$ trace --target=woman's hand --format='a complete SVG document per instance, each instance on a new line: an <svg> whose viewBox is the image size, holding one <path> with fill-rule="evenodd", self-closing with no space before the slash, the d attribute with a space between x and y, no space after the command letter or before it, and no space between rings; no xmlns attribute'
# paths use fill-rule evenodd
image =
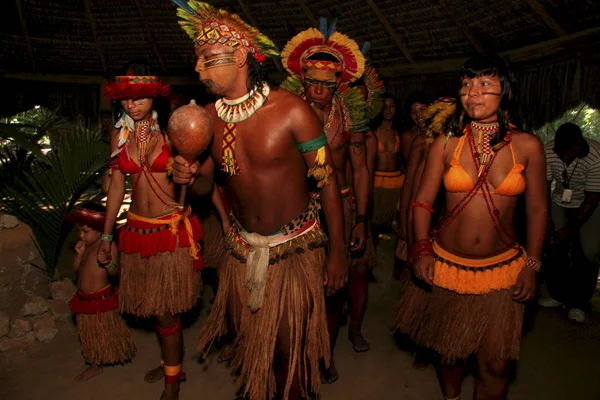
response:
<svg viewBox="0 0 600 400"><path fill-rule="evenodd" d="M513 300L520 302L526 302L532 299L536 293L537 289L537 272L530 268L524 267L518 276L516 284L513 290Z"/></svg>
<svg viewBox="0 0 600 400"><path fill-rule="evenodd" d="M107 265L111 262L112 258L111 251L111 242L106 240L102 240L98 253L97 258L99 264L103 266Z"/></svg>
<svg viewBox="0 0 600 400"><path fill-rule="evenodd" d="M419 280L421 280L429 285L433 285L434 269L434 261L435 261L433 256L423 256L414 262L413 266L415 275Z"/></svg>

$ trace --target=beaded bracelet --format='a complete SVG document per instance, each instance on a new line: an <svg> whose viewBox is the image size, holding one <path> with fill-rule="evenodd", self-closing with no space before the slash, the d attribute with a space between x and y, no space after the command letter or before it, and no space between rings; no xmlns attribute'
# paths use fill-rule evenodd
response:
<svg viewBox="0 0 600 400"><path fill-rule="evenodd" d="M541 268L542 264L542 262L541 261L537 259L532 257L528 257L526 260L525 267L529 268L537 272L539 272Z"/></svg>
<svg viewBox="0 0 600 400"><path fill-rule="evenodd" d="M420 207L425 209L431 213L434 213L434 210L432 206L428 204L420 202L414 201L411 204L411 208Z"/></svg>
<svg viewBox="0 0 600 400"><path fill-rule="evenodd" d="M102 234L101 236L101 240L106 241L112 242L113 238L113 235Z"/></svg>
<svg viewBox="0 0 600 400"><path fill-rule="evenodd" d="M421 239L423 240L418 240L412 245L412 249L413 259L415 261L425 256L432 256L435 254L431 243L428 239Z"/></svg>
<svg viewBox="0 0 600 400"><path fill-rule="evenodd" d="M103 267L109 272L113 270L117 266L114 261L110 260L112 261L107 265Z"/></svg>

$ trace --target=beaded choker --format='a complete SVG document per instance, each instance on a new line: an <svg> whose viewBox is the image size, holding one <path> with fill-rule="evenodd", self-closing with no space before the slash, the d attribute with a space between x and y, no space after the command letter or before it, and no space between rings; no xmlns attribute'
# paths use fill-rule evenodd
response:
<svg viewBox="0 0 600 400"><path fill-rule="evenodd" d="M256 87L251 91L245 95L237 99L232 100L222 99L217 100L215 104L217 114L221 120L227 123L236 123L241 122L249 118L265 103L270 92L270 89L267 83L264 83L260 89Z"/></svg>
<svg viewBox="0 0 600 400"><path fill-rule="evenodd" d="M474 121L473 120L470 124L473 131L481 132L488 133L486 132L492 133L498 131L499 127L499 123L498 122L488 123L481 123Z"/></svg>

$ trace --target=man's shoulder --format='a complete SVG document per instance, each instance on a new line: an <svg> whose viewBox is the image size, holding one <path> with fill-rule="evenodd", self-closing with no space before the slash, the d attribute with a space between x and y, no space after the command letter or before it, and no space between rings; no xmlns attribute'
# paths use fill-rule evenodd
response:
<svg viewBox="0 0 600 400"><path fill-rule="evenodd" d="M550 140L546 142L543 145L544 150L547 156L555 155L554 148L554 140Z"/></svg>
<svg viewBox="0 0 600 400"><path fill-rule="evenodd" d="M301 115L305 113L313 113L312 109L306 101L297 95L283 89L275 89L270 92L267 103L273 108L271 117L289 117L290 114Z"/></svg>
<svg viewBox="0 0 600 400"><path fill-rule="evenodd" d="M590 155L596 158L600 158L600 142L597 141L593 139L586 139L589 145L590 149Z"/></svg>

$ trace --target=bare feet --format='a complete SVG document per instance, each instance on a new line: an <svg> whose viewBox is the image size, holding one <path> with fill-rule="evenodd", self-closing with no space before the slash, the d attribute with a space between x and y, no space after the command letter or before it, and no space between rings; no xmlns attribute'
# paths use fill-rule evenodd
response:
<svg viewBox="0 0 600 400"><path fill-rule="evenodd" d="M336 382L339 378L339 374L335 366L335 364L333 360L331 360L330 368L325 370L322 366L321 369L321 382L324 384L330 384Z"/></svg>
<svg viewBox="0 0 600 400"><path fill-rule="evenodd" d="M75 377L75 380L81 382L86 381L101 373L102 373L103 369L101 366L97 365L91 365L87 368L81 373Z"/></svg>
<svg viewBox="0 0 600 400"><path fill-rule="evenodd" d="M144 377L144 381L148 383L153 383L158 381L164 378L164 371L162 366L160 366L147 372Z"/></svg>
<svg viewBox="0 0 600 400"><path fill-rule="evenodd" d="M370 344L364 339L363 334L359 332L354 334L350 333L349 334L349 339L352 344L354 351L358 353L362 352L366 352L370 350Z"/></svg>
<svg viewBox="0 0 600 400"><path fill-rule="evenodd" d="M180 386L179 382L171 384L166 384L163 392L161 396L161 400L178 400L179 398L179 392Z"/></svg>
<svg viewBox="0 0 600 400"><path fill-rule="evenodd" d="M231 344L225 344L217 360L218 363L222 363L227 362L233 359L234 353L234 346Z"/></svg>

